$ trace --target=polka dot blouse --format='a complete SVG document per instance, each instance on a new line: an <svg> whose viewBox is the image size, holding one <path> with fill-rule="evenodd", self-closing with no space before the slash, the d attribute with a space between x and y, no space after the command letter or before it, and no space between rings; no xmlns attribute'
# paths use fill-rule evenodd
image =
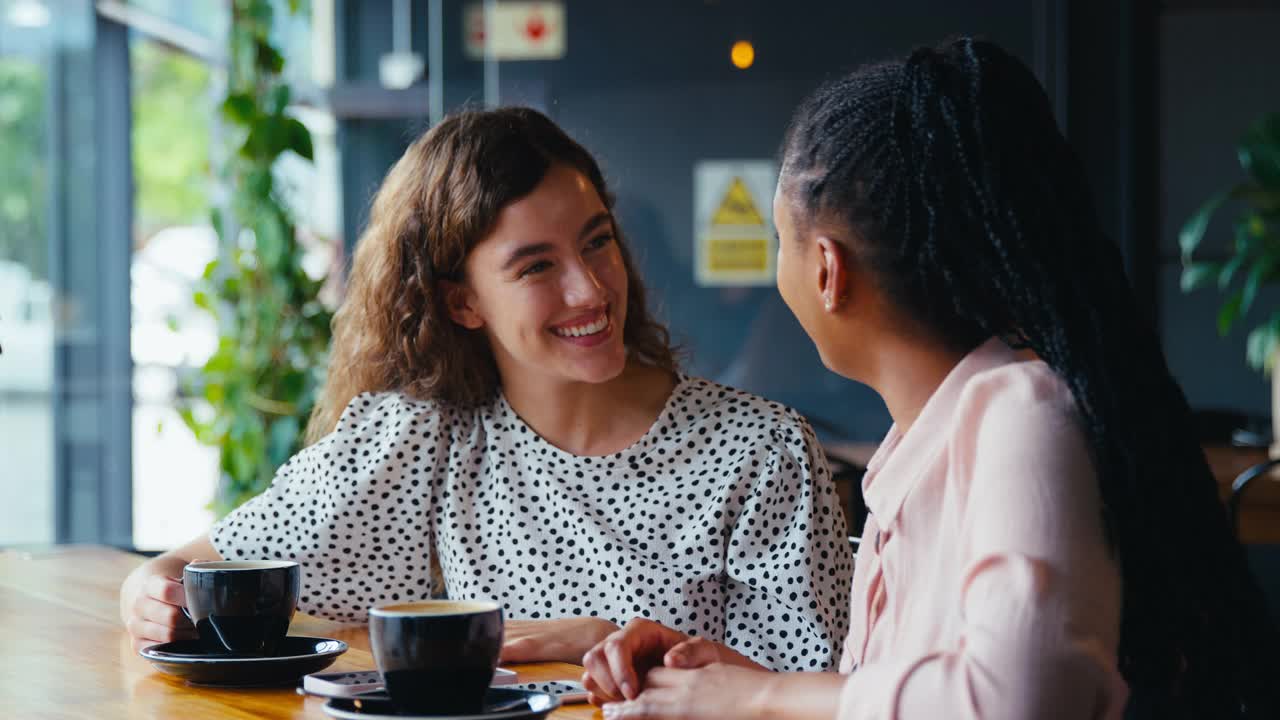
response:
<svg viewBox="0 0 1280 720"><path fill-rule="evenodd" d="M502 603L508 618L531 619L597 615L618 624L643 616L683 631L723 642L764 665L779 670L823 670L836 664L847 629L852 558L829 470L808 424L794 410L702 379L682 377L653 426L632 447L608 456L576 456L548 444L518 417L500 394L485 407L463 411L393 393L358 395L345 410L334 432L282 465L270 488L216 524L210 540L224 558L291 558L303 564L300 610L340 621L365 621L367 608L379 602L430 597L431 553L436 551L449 598L493 598Z"/></svg>

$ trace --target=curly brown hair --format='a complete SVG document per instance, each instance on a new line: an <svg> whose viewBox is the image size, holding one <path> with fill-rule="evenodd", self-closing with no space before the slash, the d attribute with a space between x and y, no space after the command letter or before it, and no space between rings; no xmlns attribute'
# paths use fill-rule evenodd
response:
<svg viewBox="0 0 1280 720"><path fill-rule="evenodd" d="M491 400L501 383L489 343L482 331L466 329L449 319L440 280L461 280L465 257L491 230L503 208L532 192L554 164L569 166L586 176L611 212L614 202L595 158L544 115L529 108L513 107L494 110L468 110L451 115L417 139L391 169L373 201L369 224L358 242L346 297L333 319L333 337L327 379L310 419L305 438L309 444L333 430L344 408L358 393L394 390L460 407L471 407ZM648 312L644 287L615 222L615 231L628 279L627 310L623 335L630 357L674 373L678 364L667 329Z"/></svg>

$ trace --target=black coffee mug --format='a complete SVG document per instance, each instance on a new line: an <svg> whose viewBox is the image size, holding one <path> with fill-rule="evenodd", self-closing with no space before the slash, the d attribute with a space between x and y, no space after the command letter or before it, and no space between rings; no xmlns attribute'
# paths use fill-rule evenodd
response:
<svg viewBox="0 0 1280 720"><path fill-rule="evenodd" d="M211 653L228 653L262 656L271 656L286 633L298 601L300 582L300 565L290 561L218 561L187 564L182 573L187 603L186 613L196 626L202 650Z"/></svg>
<svg viewBox="0 0 1280 720"><path fill-rule="evenodd" d="M503 610L496 602L439 600L380 605L369 610L371 646L375 660L393 704L403 713L465 714L482 711L486 692L496 669L503 639Z"/></svg>

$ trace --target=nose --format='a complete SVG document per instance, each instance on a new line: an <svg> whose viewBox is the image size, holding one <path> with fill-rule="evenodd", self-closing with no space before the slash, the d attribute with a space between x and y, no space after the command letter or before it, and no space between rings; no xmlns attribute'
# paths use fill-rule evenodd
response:
<svg viewBox="0 0 1280 720"><path fill-rule="evenodd" d="M606 298L605 289L593 268L581 259L569 265L562 277L562 284L566 304L572 307L580 306L587 307L601 304Z"/></svg>

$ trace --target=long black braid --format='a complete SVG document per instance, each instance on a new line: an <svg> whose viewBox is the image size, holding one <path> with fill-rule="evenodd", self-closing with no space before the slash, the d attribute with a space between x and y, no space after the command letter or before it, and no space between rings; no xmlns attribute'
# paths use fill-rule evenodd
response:
<svg viewBox="0 0 1280 720"><path fill-rule="evenodd" d="M1119 666L1131 689L1130 717L1280 718L1279 639L1217 495L1217 488L1192 428L1188 404L1167 367L1157 335L1138 317L1116 244L1102 231L1080 165L1056 125L1047 97L1028 68L993 44L963 38L934 49L920 48L907 59L866 66L817 90L796 111L783 146L783 192L809 216L839 219L856 232L850 249L892 301L923 327L957 350L969 350L994 335L1031 349L1063 378L1075 397L1098 472L1104 527L1121 566L1124 590Z"/></svg>

